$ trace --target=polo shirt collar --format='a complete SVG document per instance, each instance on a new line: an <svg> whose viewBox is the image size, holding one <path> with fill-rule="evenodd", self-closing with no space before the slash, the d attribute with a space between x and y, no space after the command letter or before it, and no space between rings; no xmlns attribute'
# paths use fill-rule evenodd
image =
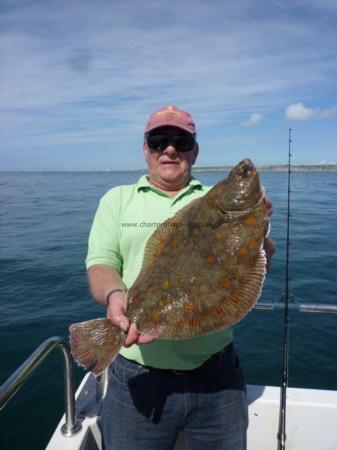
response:
<svg viewBox="0 0 337 450"><path fill-rule="evenodd" d="M136 184L138 192L142 190L150 190L166 197L170 197L169 195L154 186L149 182L147 174L140 177L140 178ZM196 189L203 189L203 186L201 182L192 176L189 182L173 199L175 201L188 191Z"/></svg>

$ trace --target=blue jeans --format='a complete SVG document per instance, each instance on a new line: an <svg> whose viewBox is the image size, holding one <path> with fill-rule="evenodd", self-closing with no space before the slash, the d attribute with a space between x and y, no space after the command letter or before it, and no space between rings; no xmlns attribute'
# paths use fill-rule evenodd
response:
<svg viewBox="0 0 337 450"><path fill-rule="evenodd" d="M173 448L180 430L184 430L188 450L245 450L248 420L245 384L239 362L232 344L230 344L210 366L200 371L189 374L178 374L168 371L148 368L126 359L119 355L112 364L108 388L102 411L103 450L168 450Z"/></svg>

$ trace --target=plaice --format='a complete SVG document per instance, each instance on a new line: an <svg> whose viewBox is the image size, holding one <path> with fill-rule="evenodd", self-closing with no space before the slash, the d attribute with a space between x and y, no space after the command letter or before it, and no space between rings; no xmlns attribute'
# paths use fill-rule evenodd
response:
<svg viewBox="0 0 337 450"><path fill-rule="evenodd" d="M136 322L138 330L142 333L166 339L183 339L218 331L237 323L250 311L259 297L265 276L266 262L263 243L268 227L268 212L263 200L264 195L256 169L250 159L244 159L232 170L227 178L216 185L203 197L193 201L161 225L153 234L147 242L141 271L128 292L128 305L126 314L131 322ZM125 333L113 325L109 319L97 319L72 325L70 329L70 342L74 359L85 367L92 367L95 374L101 372L114 358L125 340Z"/></svg>

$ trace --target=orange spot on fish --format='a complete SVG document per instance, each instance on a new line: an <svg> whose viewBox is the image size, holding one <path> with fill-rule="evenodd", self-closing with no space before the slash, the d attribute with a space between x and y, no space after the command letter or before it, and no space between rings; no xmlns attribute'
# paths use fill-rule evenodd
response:
<svg viewBox="0 0 337 450"><path fill-rule="evenodd" d="M256 248L257 246L257 241L254 239L252 239L249 244L250 248Z"/></svg>
<svg viewBox="0 0 337 450"><path fill-rule="evenodd" d="M164 289L168 289L169 285L168 281L166 280L165 280L162 285L163 290Z"/></svg>
<svg viewBox="0 0 337 450"><path fill-rule="evenodd" d="M239 250L239 253L242 255L247 255L247 249L245 247L241 247Z"/></svg>
<svg viewBox="0 0 337 450"><path fill-rule="evenodd" d="M161 298L159 301L159 303L160 307L164 307L166 302L165 301L165 300Z"/></svg>
<svg viewBox="0 0 337 450"><path fill-rule="evenodd" d="M209 255L207 258L208 263L210 263L210 264L214 262L214 258L215 259L213 255Z"/></svg>
<svg viewBox="0 0 337 450"><path fill-rule="evenodd" d="M134 296L136 297L133 297L130 303L132 302L133 304L137 304L141 301L140 300L139 296Z"/></svg>
<svg viewBox="0 0 337 450"><path fill-rule="evenodd" d="M255 217L253 215L249 215L246 220L246 223L249 224L253 224L255 221Z"/></svg>
<svg viewBox="0 0 337 450"><path fill-rule="evenodd" d="M161 320L161 316L158 314L153 314L152 316L152 320L155 322L159 322Z"/></svg>
<svg viewBox="0 0 337 450"><path fill-rule="evenodd" d="M159 239L160 245L163 246L165 245L166 241L165 239Z"/></svg>
<svg viewBox="0 0 337 450"><path fill-rule="evenodd" d="M230 280L226 277L224 277L220 280L220 284L223 288L227 289L228 288L230 284Z"/></svg>
<svg viewBox="0 0 337 450"><path fill-rule="evenodd" d="M186 305L186 308L190 311L191 311L195 308L195 304L191 301L188 301Z"/></svg>

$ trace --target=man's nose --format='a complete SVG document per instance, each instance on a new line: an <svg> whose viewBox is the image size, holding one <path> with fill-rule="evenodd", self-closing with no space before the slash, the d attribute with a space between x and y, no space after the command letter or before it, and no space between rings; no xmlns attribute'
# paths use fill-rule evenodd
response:
<svg viewBox="0 0 337 450"><path fill-rule="evenodd" d="M177 151L172 143L171 143L165 148L164 153L170 156L173 156L177 154Z"/></svg>

